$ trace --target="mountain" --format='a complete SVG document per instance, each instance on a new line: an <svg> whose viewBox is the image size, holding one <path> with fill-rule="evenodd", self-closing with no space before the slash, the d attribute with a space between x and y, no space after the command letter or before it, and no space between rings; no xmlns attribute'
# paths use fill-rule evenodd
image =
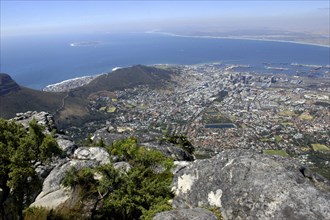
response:
<svg viewBox="0 0 330 220"><path fill-rule="evenodd" d="M7 118L14 117L16 113L30 111L45 111L55 113L56 109L60 108L62 103L62 99L65 97L65 93L53 93L40 91L27 88L21 86L20 89L16 91L13 91L5 95L0 95L0 117Z"/></svg>
<svg viewBox="0 0 330 220"><path fill-rule="evenodd" d="M88 84L74 89L68 92L48 92L30 89L18 85L8 74L0 74L0 86L1 90L0 95L0 117L7 118L14 117L16 113L30 111L46 111L56 115L57 123L60 128L61 127L74 123L75 126L93 120L99 120L107 116L101 113L91 113L88 107L89 103L88 97L99 92L119 90L124 88L128 88L140 85L148 85L153 87L162 86L164 81L170 80L171 71L166 70L154 67L150 67L141 65L137 65L131 67L119 69L113 72L96 77L95 79Z"/></svg>
<svg viewBox="0 0 330 220"><path fill-rule="evenodd" d="M11 92L14 92L20 90L20 88L18 84L7 74L3 73L0 73L0 96L5 95Z"/></svg>
<svg viewBox="0 0 330 220"><path fill-rule="evenodd" d="M54 93L46 92L35 90L20 86L7 74L1 73L0 76L0 117L7 118L14 117L16 113L20 112L33 111L46 111L54 113L57 109L61 107L62 101L66 94L64 93Z"/></svg>
<svg viewBox="0 0 330 220"><path fill-rule="evenodd" d="M101 91L111 91L118 90L126 88L130 88L139 85L147 85L156 87L158 86L162 86L163 82L170 79L170 74L173 72L159 68L140 65L136 65L131 67L118 69L116 71L106 74L100 76L96 78L88 84L73 90L74 96L82 97L86 98L93 93Z"/></svg>

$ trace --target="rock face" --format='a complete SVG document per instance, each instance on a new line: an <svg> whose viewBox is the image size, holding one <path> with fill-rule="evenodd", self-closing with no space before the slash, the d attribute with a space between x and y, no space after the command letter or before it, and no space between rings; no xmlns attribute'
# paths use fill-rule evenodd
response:
<svg viewBox="0 0 330 220"><path fill-rule="evenodd" d="M8 93L20 90L20 88L18 84L7 74L3 73L0 73L0 96L8 94Z"/></svg>
<svg viewBox="0 0 330 220"><path fill-rule="evenodd" d="M173 190L175 194L172 205L178 209L186 208L214 206L219 208L224 219L295 219L299 220L324 219L330 219L330 186L328 181L322 177L312 173L307 169L289 159L276 156L264 155L255 152L244 150L230 150L222 152L213 158L204 160L197 160L176 173L173 182Z"/></svg>
<svg viewBox="0 0 330 220"><path fill-rule="evenodd" d="M205 209L199 208L195 208L191 209L182 209L170 211L163 212L156 214L156 216L152 219L155 220L193 220L191 219L198 220L217 220L217 217L210 211Z"/></svg>

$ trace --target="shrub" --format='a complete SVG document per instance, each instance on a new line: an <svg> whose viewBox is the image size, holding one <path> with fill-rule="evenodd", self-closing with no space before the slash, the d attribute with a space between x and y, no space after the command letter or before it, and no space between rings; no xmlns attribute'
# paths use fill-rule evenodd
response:
<svg viewBox="0 0 330 220"><path fill-rule="evenodd" d="M119 156L124 160L130 163L131 169L127 172L116 170L112 164L108 164L100 166L94 169L84 169L80 171L73 169L68 172L62 183L63 185L73 187L81 187L85 192L85 199L92 198L97 198L94 204L93 214L92 218L109 219L150 219L158 212L169 210L171 207L168 201L174 197L170 187L173 177L171 170L173 166L173 160L164 156L161 152L155 150L137 146L137 141L134 137L123 140L114 142L112 146L106 147L110 154ZM96 173L102 177L94 179ZM102 204L97 210L98 204Z"/></svg>

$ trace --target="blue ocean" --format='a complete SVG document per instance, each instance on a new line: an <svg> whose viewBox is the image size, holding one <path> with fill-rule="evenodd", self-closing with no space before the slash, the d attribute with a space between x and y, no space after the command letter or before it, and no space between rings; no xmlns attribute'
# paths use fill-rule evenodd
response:
<svg viewBox="0 0 330 220"><path fill-rule="evenodd" d="M292 43L251 40L199 38L171 36L158 34L136 33L128 34L102 34L80 35L67 35L15 37L1 37L1 45L0 72L8 73L21 85L32 88L40 89L48 85L72 78L88 75L92 75L111 71L115 67L124 67L139 64L149 65L156 64L193 64L219 62L226 64L237 64L248 65L257 68L266 64L288 64L293 63L324 66L329 65L330 55L329 48L325 47ZM78 42L78 46L71 45Z"/></svg>

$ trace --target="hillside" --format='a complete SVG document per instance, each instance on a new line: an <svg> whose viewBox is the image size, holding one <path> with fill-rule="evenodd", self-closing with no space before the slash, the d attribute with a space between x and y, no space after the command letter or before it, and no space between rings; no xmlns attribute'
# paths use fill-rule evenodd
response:
<svg viewBox="0 0 330 220"><path fill-rule="evenodd" d="M40 91L22 87L19 88L21 89L12 91L10 93L0 96L0 117L7 118L14 117L16 113L30 111L47 111L53 113L55 113L57 109L61 107L62 103L62 99L65 97L66 93L53 93Z"/></svg>
<svg viewBox="0 0 330 220"><path fill-rule="evenodd" d="M161 69L154 67L150 67L141 65L137 65L131 67L119 69L113 72L100 76L96 78L88 84L84 86L80 87L76 89L72 92L74 96L82 97L86 98L93 93L101 91L110 91L119 90L125 88L130 88L138 85L161 86L164 80L170 80L170 76L171 72L167 70Z"/></svg>

